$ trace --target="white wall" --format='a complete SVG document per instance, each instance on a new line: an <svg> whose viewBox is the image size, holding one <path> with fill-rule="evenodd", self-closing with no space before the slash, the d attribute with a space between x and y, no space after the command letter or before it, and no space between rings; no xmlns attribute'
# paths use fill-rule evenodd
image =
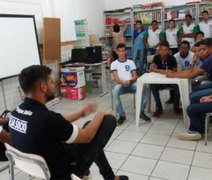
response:
<svg viewBox="0 0 212 180"><path fill-rule="evenodd" d="M130 7L131 7L136 4L143 4L147 3L158 2L162 0L141 0L143 1L139 0L105 0L105 5L106 10L112 10L121 8ZM163 0L163 1L166 6L173 5L179 5L184 4L192 0Z"/></svg>
<svg viewBox="0 0 212 180"><path fill-rule="evenodd" d="M84 19L88 19L88 23L89 33L96 34L100 34L98 35L102 36L104 32L103 26L104 28L103 13L105 6L105 2L102 0L54 0L54 7L52 12L53 12L52 16L56 16L61 18L61 30L62 34L61 40L64 41L72 40L76 39L75 34L74 24L74 20Z"/></svg>

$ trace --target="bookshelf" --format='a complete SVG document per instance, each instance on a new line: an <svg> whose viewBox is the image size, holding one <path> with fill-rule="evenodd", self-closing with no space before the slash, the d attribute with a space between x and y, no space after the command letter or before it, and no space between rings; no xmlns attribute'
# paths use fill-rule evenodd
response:
<svg viewBox="0 0 212 180"><path fill-rule="evenodd" d="M197 23L197 5L195 4L184 4L186 5L172 6L168 6L164 8L164 26L165 24L164 28L167 29L168 25L168 21L171 19L174 19L177 27L178 26L180 28L185 20L185 15L190 13L193 19L194 23Z"/></svg>
<svg viewBox="0 0 212 180"><path fill-rule="evenodd" d="M159 28L162 29L163 25L163 11L164 7L162 2L155 2L157 3L141 4L133 5L133 12L134 22L138 20L141 20L145 28L148 28L152 21L153 20L157 20L159 24Z"/></svg>
<svg viewBox="0 0 212 180"><path fill-rule="evenodd" d="M125 41L128 51L128 58L132 58L132 52L131 54L133 43L133 33L132 35L133 27L132 8L124 8L124 9L120 9L109 11L104 11L105 26L105 30L106 46L112 46L112 36L110 36L109 31L110 30L112 29L115 24L119 24L119 25L121 29L123 28L126 23L127 25L127 27L124 33Z"/></svg>

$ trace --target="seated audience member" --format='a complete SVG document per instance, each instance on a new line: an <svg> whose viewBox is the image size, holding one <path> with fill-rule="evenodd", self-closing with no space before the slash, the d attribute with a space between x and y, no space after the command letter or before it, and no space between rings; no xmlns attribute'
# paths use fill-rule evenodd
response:
<svg viewBox="0 0 212 180"><path fill-rule="evenodd" d="M127 180L128 176L115 176L108 162L103 149L110 138L116 126L116 120L114 116L102 112L98 112L92 121L86 123L82 129L71 123L82 117L83 117L94 111L96 107L95 103L89 103L82 109L72 114L63 117L61 114L48 110L46 106L45 107L46 102L54 98L54 91L55 87L51 75L51 69L45 66L33 65L22 70L19 76L19 82L25 96L24 102L17 107L11 114L9 121L9 127L12 143L14 147L23 152L37 154L45 158L51 174L51 179L66 180L70 180L70 174L73 173L82 178L88 171L92 163L95 162L99 168L102 175L105 180Z"/></svg>
<svg viewBox="0 0 212 180"><path fill-rule="evenodd" d="M196 33L195 36L195 43L202 41L204 38L204 33L201 31L200 31ZM194 48L195 44L191 49L192 52L194 52Z"/></svg>
<svg viewBox="0 0 212 180"><path fill-rule="evenodd" d="M176 71L177 69L177 64L175 58L169 54L169 46L167 42L162 42L159 47L159 54L154 56L153 61L153 62L150 67L150 71L164 74L163 73L169 70ZM158 116L163 113L162 103L161 103L159 91L161 89L161 85L157 84L151 84L150 87L156 103L156 110L153 115L154 116ZM169 85L169 86L174 88L174 109L176 113L180 113L181 111L181 109L179 107L179 100L180 96L179 93L179 89L177 85Z"/></svg>
<svg viewBox="0 0 212 180"><path fill-rule="evenodd" d="M209 74L208 75L209 80L212 80L212 38L207 38L202 41L200 46L202 58L204 59L202 65L200 66L195 66L195 67L188 70L175 72L171 71L165 72L166 76L170 78L186 78L191 79L196 78L196 77L205 73ZM211 84L204 84L199 86L202 86L197 88L197 91L192 92L192 93L190 97L191 103L199 102L199 100L202 96L206 96L211 94L212 90L212 88Z"/></svg>
<svg viewBox="0 0 212 180"><path fill-rule="evenodd" d="M113 90L113 96L116 112L119 117L118 121L117 122L118 124L122 124L126 119L126 115L123 109L120 97L120 95L125 93L127 92L131 93L135 93L136 91L136 84L137 76L135 63L132 60L126 59L126 53L127 53L125 44L120 43L117 47L118 59L111 64L111 71L114 79L117 84L116 85ZM142 93L142 99L140 113L140 118L141 118L147 121L150 121L150 119L144 112L147 100L146 97L147 97L147 93L146 88L145 88Z"/></svg>
<svg viewBox="0 0 212 180"><path fill-rule="evenodd" d="M181 140L193 141L201 139L201 134L204 134L205 126L205 114L208 113L212 112L212 95L208 95L210 96L205 96L200 99L200 101L195 103L188 106L187 111L188 115L190 119L190 125L188 130L187 133L179 133L179 135L178 135Z"/></svg>
<svg viewBox="0 0 212 180"><path fill-rule="evenodd" d="M192 63L192 58L193 60L194 53L190 51L190 45L188 41L183 41L180 43L179 52L175 54L174 53L175 60L176 58L177 63L180 68L178 69L185 70L186 70L190 68Z"/></svg>
<svg viewBox="0 0 212 180"><path fill-rule="evenodd" d="M6 151L4 144L5 142L11 144L10 136L8 131L7 131L5 127L6 125L7 127L8 121L9 120L5 119L0 118L0 161L7 161L7 158L5 154L5 149Z"/></svg>

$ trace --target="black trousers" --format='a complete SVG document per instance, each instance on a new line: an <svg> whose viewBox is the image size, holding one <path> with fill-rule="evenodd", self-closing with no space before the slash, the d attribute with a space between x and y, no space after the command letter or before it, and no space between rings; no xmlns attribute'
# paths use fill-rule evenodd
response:
<svg viewBox="0 0 212 180"><path fill-rule="evenodd" d="M74 174L80 177L83 177L89 169L91 165L95 162L99 169L100 173L103 177L106 180L114 180L115 175L106 157L103 149L109 140L115 129L116 125L116 119L114 116L110 115L106 115L104 118L102 123L97 133L94 138L90 143L86 144L71 144L67 146L67 149L70 153L73 161L73 157L75 158L75 162L72 162L71 165L70 169L70 173L63 177L58 178L58 179L63 180L70 180L70 174ZM52 178L52 180L56 180L57 178Z"/></svg>

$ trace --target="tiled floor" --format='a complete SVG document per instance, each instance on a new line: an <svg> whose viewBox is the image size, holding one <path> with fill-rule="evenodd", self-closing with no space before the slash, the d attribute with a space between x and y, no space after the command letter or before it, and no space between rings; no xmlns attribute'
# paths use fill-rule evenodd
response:
<svg viewBox="0 0 212 180"><path fill-rule="evenodd" d="M205 146L203 140L196 142L192 142L182 141L177 138L177 133L185 130L183 123L182 116L176 116L172 111L171 105L164 105L165 113L159 118L153 118L151 123L141 121L139 128L135 126L135 110L133 107L133 100L132 95L127 94L122 97L124 108L126 110L127 120L122 126L118 126L115 131L110 140L105 148L105 151L109 161L113 169L116 174L124 174L128 175L130 180L200 180L212 180L212 140L211 136L207 146ZM55 108L55 111L65 114L72 112L83 106L87 100L96 100L98 103L98 111L111 111L111 102L110 93L109 93L102 97L95 97L98 94L97 89L93 89L93 93L89 94L87 99L83 101L73 101L65 99L62 99L58 107ZM91 173L88 179L91 180L101 180L102 178L99 173L97 166L93 165L91 168ZM87 117L79 120L76 124L80 127L87 120L92 119L95 113L93 113ZM28 179L25 173L16 171L16 179L21 180ZM8 179L8 170L4 170L3 172L0 172L0 180L4 180ZM164 90L161 94L162 100L166 100L168 92ZM152 106L155 104L152 101Z"/></svg>

